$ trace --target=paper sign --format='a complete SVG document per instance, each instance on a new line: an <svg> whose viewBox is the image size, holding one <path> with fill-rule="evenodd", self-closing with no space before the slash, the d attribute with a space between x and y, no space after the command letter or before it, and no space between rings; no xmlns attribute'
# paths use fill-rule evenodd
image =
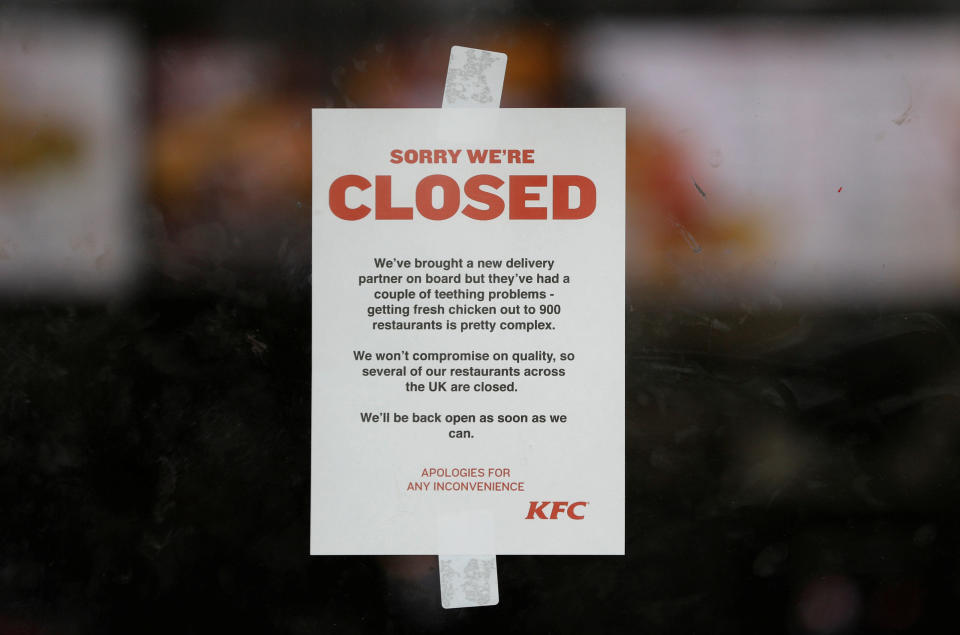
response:
<svg viewBox="0 0 960 635"><path fill-rule="evenodd" d="M623 554L624 528L624 113L622 109L334 109L313 111L313 347L311 554ZM450 519L460 519L457 532L443 531ZM484 522L462 523L473 514Z"/></svg>

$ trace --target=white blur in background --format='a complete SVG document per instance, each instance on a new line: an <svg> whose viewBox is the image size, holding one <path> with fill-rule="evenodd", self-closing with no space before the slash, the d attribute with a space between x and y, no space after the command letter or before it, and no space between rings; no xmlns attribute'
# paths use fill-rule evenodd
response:
<svg viewBox="0 0 960 635"><path fill-rule="evenodd" d="M639 214L631 219L629 236L630 276L635 285L656 287L673 278L677 294L687 300L721 304L775 298L774 303L832 305L870 300L956 302L960 279L960 31L954 23L790 22L684 24L602 24L584 32L576 47L579 70L606 103L623 103L628 111L628 158L652 154L627 168ZM650 182L636 172L667 169L660 179ZM656 232L658 217L669 231ZM683 233L684 240L669 239L671 234Z"/></svg>
<svg viewBox="0 0 960 635"><path fill-rule="evenodd" d="M127 289L133 280L140 250L134 213L140 173L134 86L139 85L137 50L120 25L89 21L9 19L0 16L0 294L8 297L109 298Z"/></svg>

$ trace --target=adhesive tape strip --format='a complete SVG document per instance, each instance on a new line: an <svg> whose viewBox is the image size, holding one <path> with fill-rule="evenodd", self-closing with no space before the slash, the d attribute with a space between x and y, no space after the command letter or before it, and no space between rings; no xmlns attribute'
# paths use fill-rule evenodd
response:
<svg viewBox="0 0 960 635"><path fill-rule="evenodd" d="M438 566L441 590L441 604L446 609L495 605L499 602L499 596L496 561L495 553L495 524L493 514L486 510L470 510L458 513L439 515L438 520Z"/></svg>
<svg viewBox="0 0 960 635"><path fill-rule="evenodd" d="M458 46L452 46L450 54L443 99L443 108L498 108L500 104L507 59L507 55L502 53Z"/></svg>
<svg viewBox="0 0 960 635"><path fill-rule="evenodd" d="M438 517L438 568L440 580L442 606L447 609L496 605L499 601L499 593L495 551L495 522L492 514L485 510L472 510L454 514L443 514ZM507 59L507 54L453 45L450 54L443 99L443 108L499 108Z"/></svg>

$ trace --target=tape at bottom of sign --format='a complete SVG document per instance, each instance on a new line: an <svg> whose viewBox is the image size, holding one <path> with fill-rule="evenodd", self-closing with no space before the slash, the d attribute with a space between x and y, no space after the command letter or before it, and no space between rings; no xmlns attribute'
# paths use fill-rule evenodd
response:
<svg viewBox="0 0 960 635"><path fill-rule="evenodd" d="M438 558L442 606L447 609L496 605L499 601L499 595L496 560L495 551L495 524L493 514L485 510L471 510L456 514L443 514L438 519Z"/></svg>
<svg viewBox="0 0 960 635"><path fill-rule="evenodd" d="M497 605L499 601L496 556L488 555L468 556L464 555L448 556L438 556L441 591L441 603L444 609Z"/></svg>

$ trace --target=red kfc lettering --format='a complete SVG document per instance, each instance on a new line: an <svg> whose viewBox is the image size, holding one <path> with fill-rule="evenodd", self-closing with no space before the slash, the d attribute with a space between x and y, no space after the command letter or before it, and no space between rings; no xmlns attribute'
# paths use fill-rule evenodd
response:
<svg viewBox="0 0 960 635"><path fill-rule="evenodd" d="M584 515L575 511L579 508L586 507L587 501L579 501L572 503L565 501L530 501L528 512L525 519L548 519L555 520L565 513L567 517L573 520L580 520L584 519ZM549 514L546 512L549 507Z"/></svg>

